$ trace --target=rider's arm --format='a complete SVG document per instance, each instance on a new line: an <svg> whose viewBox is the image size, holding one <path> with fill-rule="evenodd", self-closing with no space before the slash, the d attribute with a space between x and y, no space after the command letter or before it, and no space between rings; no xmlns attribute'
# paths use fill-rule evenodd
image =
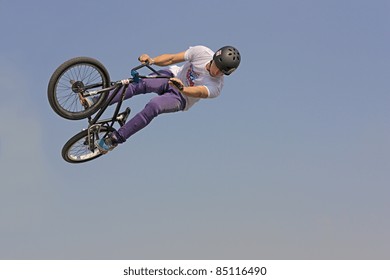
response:
<svg viewBox="0 0 390 280"><path fill-rule="evenodd" d="M201 98L207 98L209 97L209 93L208 89L204 86L192 86L190 87L183 87L183 90L182 88L181 93L185 95L190 97Z"/></svg>
<svg viewBox="0 0 390 280"><path fill-rule="evenodd" d="M177 63L184 62L185 60L184 56L185 52L179 52L181 53L171 54L164 54L157 56L153 58L146 54L141 55L138 59L142 62L147 62L151 64L154 64L158 66L166 66Z"/></svg>
<svg viewBox="0 0 390 280"><path fill-rule="evenodd" d="M201 98L208 98L209 96L209 91L207 87L205 86L195 86L185 87L183 83L180 79L176 78L171 78L169 82L169 83L177 88L182 94L190 97Z"/></svg>

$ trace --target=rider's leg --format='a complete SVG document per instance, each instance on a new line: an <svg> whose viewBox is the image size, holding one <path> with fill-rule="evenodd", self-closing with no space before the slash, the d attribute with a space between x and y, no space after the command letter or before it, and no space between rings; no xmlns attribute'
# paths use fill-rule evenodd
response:
<svg viewBox="0 0 390 280"><path fill-rule="evenodd" d="M174 89L170 88L168 92L153 98L145 107L142 111L137 114L123 126L117 131L118 144L119 143L123 142L131 136L149 124L154 118L160 114L165 113L175 112L179 111L184 110L186 102L183 96Z"/></svg>
<svg viewBox="0 0 390 280"><path fill-rule="evenodd" d="M115 148L119 144L125 142L127 138L128 138L146 126L157 116L162 113L176 112L185 109L186 102L184 98L175 88L169 87L169 90L165 93L153 98L145 107L143 110L136 115L117 131L113 131L108 137L98 140L96 144L97 148L104 154Z"/></svg>
<svg viewBox="0 0 390 280"><path fill-rule="evenodd" d="M137 83L131 83L128 87L125 93L125 99L131 98L135 95L149 93L153 92L159 94L161 94L168 91L169 86L167 78L155 78L151 79L142 79ZM166 76L173 77L173 73L168 70L160 70L159 73ZM111 105L120 101L122 95L117 94L114 98L110 104ZM113 90L112 92L109 94L112 94Z"/></svg>

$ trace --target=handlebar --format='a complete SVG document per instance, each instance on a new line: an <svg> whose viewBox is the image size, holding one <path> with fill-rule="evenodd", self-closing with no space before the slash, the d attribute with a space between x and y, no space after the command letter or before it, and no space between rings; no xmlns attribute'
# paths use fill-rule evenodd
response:
<svg viewBox="0 0 390 280"><path fill-rule="evenodd" d="M136 71L142 68L145 67L147 67L148 68L157 75L159 75L159 73L153 68L148 64L142 64L138 66L137 66L132 69L131 70L132 73L138 72Z"/></svg>
<svg viewBox="0 0 390 280"><path fill-rule="evenodd" d="M131 74L133 78L133 81L137 83L139 82L140 78L164 78L171 79L171 77L170 76L160 75L160 73L158 72L148 64L142 64L140 65L135 67L131 70ZM145 67L146 67L150 69L155 75L144 76L140 76L137 70L142 68ZM171 80L171 81L180 91L183 90L183 85L174 80Z"/></svg>
<svg viewBox="0 0 390 280"><path fill-rule="evenodd" d="M118 85L123 85L131 83L133 80L136 84L137 83L139 82L141 78L144 79L163 78L169 79L172 77L170 76L162 75L148 64L141 64L131 69L131 74L132 78L121 80L115 82L111 82L111 87L107 89L110 90L114 88ZM146 67L154 73L154 74L146 76L142 75L139 74L137 70L142 69L140 68ZM105 91L107 90L106 88Z"/></svg>
<svg viewBox="0 0 390 280"><path fill-rule="evenodd" d="M148 64L142 64L138 66L137 66L132 69L131 70L131 74L133 78L136 82L140 79L138 78L171 78L171 77L163 75L162 75L152 67ZM146 67L154 73L156 75L150 76L143 76L139 75L138 71L136 71L144 67Z"/></svg>

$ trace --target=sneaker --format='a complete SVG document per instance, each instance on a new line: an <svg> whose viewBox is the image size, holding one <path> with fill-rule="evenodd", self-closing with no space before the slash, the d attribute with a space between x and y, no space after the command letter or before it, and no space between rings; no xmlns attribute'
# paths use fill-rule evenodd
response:
<svg viewBox="0 0 390 280"><path fill-rule="evenodd" d="M114 149L118 144L118 143L114 138L112 134L110 134L106 137L96 141L95 144L99 151L103 154L105 154Z"/></svg>

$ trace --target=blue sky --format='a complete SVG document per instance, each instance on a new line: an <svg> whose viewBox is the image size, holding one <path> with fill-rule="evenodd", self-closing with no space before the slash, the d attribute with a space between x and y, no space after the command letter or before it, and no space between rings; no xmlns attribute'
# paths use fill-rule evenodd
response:
<svg viewBox="0 0 390 280"><path fill-rule="evenodd" d="M390 257L389 183L390 175L389 48L390 3L386 1L341 0L197 1L193 3L185 1L18 1L0 0L0 88L1 92L0 115L3 125L0 135L0 259L378 259ZM108 155L86 164L72 165L62 160L60 153L63 145L68 139L86 126L86 122L61 119L51 109L47 100L47 85L52 72L65 60L78 56L89 56L99 59L108 69L113 80L125 79L141 53L155 55L182 51L198 43L214 49L230 44L238 48L243 56L240 69L226 79L222 95L218 99L201 101L189 111L160 116L145 129ZM134 98L126 103L135 111L139 111L153 95Z"/></svg>

